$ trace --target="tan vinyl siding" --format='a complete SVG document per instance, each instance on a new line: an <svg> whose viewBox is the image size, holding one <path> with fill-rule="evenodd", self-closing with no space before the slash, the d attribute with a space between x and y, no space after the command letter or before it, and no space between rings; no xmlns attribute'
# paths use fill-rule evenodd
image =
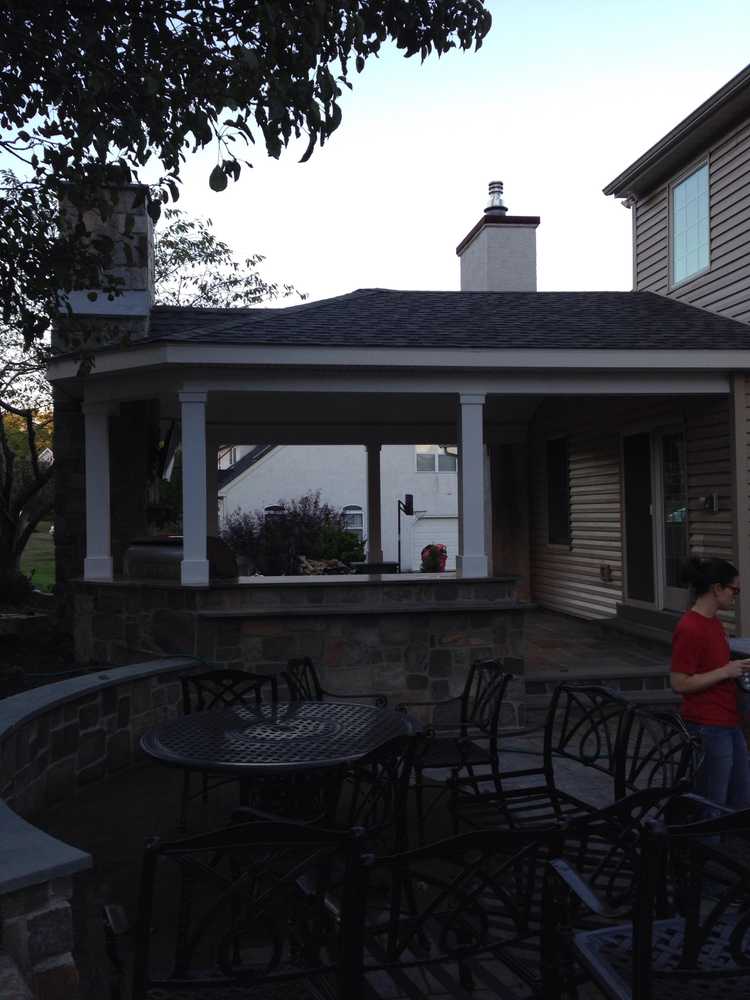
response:
<svg viewBox="0 0 750 1000"><path fill-rule="evenodd" d="M669 287L669 184L665 183L635 205L635 289L642 291L653 291L743 321L750 320L750 121L738 127L706 151L709 167L710 217L710 267L708 271L673 288ZM695 162L697 166L703 161L699 158Z"/></svg>
<svg viewBox="0 0 750 1000"><path fill-rule="evenodd" d="M683 425L686 434L688 493L688 534L691 553L734 559L732 468L729 400L696 399L675 401L612 399L608 400L579 400L574 403L547 401L539 409L532 427L531 495L532 505L531 556L531 597L543 606L592 620L614 616L617 604L623 601L623 527L621 433ZM548 436L567 433L569 446L571 546L550 545L547 536L545 446ZM720 511L715 514L704 510L703 497L718 492ZM750 407L747 430L750 447ZM602 579L602 566L607 577L611 571L611 579Z"/></svg>

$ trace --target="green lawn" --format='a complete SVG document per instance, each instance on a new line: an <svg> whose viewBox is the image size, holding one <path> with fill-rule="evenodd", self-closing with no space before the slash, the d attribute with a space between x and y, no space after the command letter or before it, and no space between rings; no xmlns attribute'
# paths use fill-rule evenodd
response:
<svg viewBox="0 0 750 1000"><path fill-rule="evenodd" d="M54 538L49 533L50 521L40 522L28 542L21 559L21 570L28 575L33 574L32 579L35 587L44 591L50 590L55 581Z"/></svg>

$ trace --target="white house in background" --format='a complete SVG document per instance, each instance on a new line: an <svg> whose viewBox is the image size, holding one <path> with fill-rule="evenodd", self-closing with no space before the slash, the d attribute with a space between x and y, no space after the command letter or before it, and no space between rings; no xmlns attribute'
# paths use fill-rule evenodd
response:
<svg viewBox="0 0 750 1000"><path fill-rule="evenodd" d="M294 499L308 492L319 490L322 500L344 511L349 530L366 540L368 519L367 476L367 451L362 445L239 445L219 449L218 491L220 519L237 510L250 511L267 509L282 500ZM383 445L381 451L381 487L382 551L384 561L398 561L398 503L407 493L414 496L414 516L401 515L401 567L403 571L419 570L421 548L430 543L445 543L448 553L447 570L454 570L458 544L458 532L456 456L438 445Z"/></svg>

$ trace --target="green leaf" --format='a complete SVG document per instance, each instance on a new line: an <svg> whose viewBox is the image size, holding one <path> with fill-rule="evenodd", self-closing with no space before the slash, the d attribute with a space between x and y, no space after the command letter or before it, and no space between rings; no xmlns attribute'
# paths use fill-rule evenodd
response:
<svg viewBox="0 0 750 1000"><path fill-rule="evenodd" d="M209 185L211 189L217 192L220 192L226 189L228 181L226 176L220 165L216 165L211 172L209 179Z"/></svg>

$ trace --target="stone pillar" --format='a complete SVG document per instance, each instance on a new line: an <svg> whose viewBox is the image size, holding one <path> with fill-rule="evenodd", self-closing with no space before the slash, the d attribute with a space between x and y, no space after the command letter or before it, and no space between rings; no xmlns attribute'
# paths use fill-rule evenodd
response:
<svg viewBox="0 0 750 1000"><path fill-rule="evenodd" d="M369 562L383 562L381 515L381 469L380 465L381 443L368 443L366 447L367 455L367 558Z"/></svg>
<svg viewBox="0 0 750 1000"><path fill-rule="evenodd" d="M84 562L84 579L88 581L111 581L113 577L113 564L111 552L110 452L109 445L109 416L113 408L107 403L84 403L85 466L86 522L86 554Z"/></svg>
<svg viewBox="0 0 750 1000"><path fill-rule="evenodd" d="M207 436L206 479L207 511L207 536L219 537L218 496L218 443L211 436Z"/></svg>
<svg viewBox="0 0 750 1000"><path fill-rule="evenodd" d="M735 628L737 636L750 637L750 485L748 481L748 471L750 467L750 434L748 420L750 413L750 380L743 374L731 375L732 457L732 474L734 522L734 549L736 560L735 564L743 586L735 602Z"/></svg>
<svg viewBox="0 0 750 1000"><path fill-rule="evenodd" d="M83 419L80 402L56 388L53 392L54 412L53 451L55 456L54 493L54 539L56 584L55 592L61 623L66 627L71 626L73 615L73 598L70 580L82 577L85 554L85 475Z"/></svg>
<svg viewBox="0 0 750 1000"><path fill-rule="evenodd" d="M483 427L484 394L461 394L459 398L458 430L460 460L459 465L459 485L460 550L456 558L457 575L464 577L486 577L488 573L488 561L486 547L485 495L485 453Z"/></svg>
<svg viewBox="0 0 750 1000"><path fill-rule="evenodd" d="M183 556L181 568L181 582L187 586L207 586L209 582L209 564L207 558L207 483L206 460L206 423L205 416L207 393L203 392L184 391L179 393L181 412L183 518Z"/></svg>

